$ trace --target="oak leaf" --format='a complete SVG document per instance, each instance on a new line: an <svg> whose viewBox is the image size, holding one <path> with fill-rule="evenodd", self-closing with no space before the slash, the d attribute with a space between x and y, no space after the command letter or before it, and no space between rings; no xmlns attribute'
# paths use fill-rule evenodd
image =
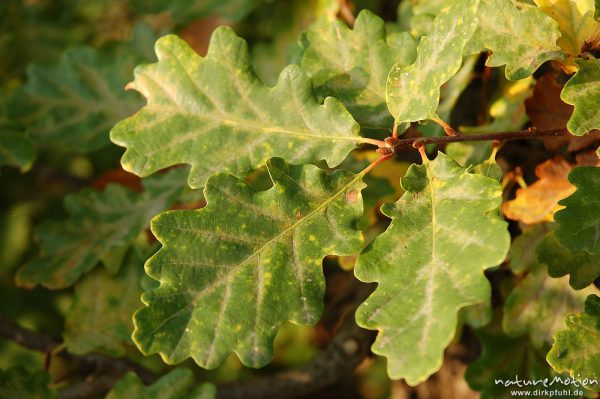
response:
<svg viewBox="0 0 600 399"><path fill-rule="evenodd" d="M567 127L567 123L573 113L573 106L564 102L560 97L563 85L559 84L554 76L550 74L546 74L537 80L532 96L525 100L525 108L533 126L540 130L553 129L561 129ZM544 143L547 149L555 151L568 142L568 151L578 151L586 147L595 142L600 140L600 131L595 130L581 137L572 135L545 139Z"/></svg>
<svg viewBox="0 0 600 399"><path fill-rule="evenodd" d="M553 214L564 207L557 204L561 199L565 198L575 191L575 187L569 182L567 178L572 166L564 159L560 157L556 157L536 166L535 173L539 180L524 188L517 189L516 198L506 202L502 205L501 209L505 216L510 219L521 221L527 224L539 223L549 221L553 221Z"/></svg>

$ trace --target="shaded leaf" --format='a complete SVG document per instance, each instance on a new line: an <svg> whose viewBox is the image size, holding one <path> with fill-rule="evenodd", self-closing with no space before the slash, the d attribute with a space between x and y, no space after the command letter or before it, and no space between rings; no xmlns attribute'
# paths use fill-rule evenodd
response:
<svg viewBox="0 0 600 399"><path fill-rule="evenodd" d="M491 297L490 299L480 303L473 305L468 306L460 309L459 314L459 318L465 323L475 328L480 328L488 324L491 320L493 315L493 311L491 301Z"/></svg>
<svg viewBox="0 0 600 399"><path fill-rule="evenodd" d="M493 102L489 108L489 115L493 120L486 124L478 126L461 126L460 131L465 134L482 133L494 133L508 131L520 130L527 121L523 100L532 93L530 88L533 78L526 78L515 82L503 81L500 87L498 98ZM463 166L478 165L476 164L487 163L486 158L488 161L492 151L490 140L480 142L463 142L449 143L446 147L446 153Z"/></svg>
<svg viewBox="0 0 600 399"><path fill-rule="evenodd" d="M386 81L389 70L396 63L409 65L415 61L417 42L407 33L387 33L383 20L369 11L364 10L358 16L353 29L349 29L344 22L337 20L331 21L323 20L316 23L302 35L303 54L301 66L311 77L316 94L323 97L330 95L339 99L348 109L362 127L389 128L393 122L386 107Z"/></svg>
<svg viewBox="0 0 600 399"><path fill-rule="evenodd" d="M548 275L546 266L538 261L536 254L536 249L549 229L543 225L534 225L514 240L509 256L511 263L511 267L515 273L527 272L524 278L518 282L516 286L507 297L504 306L503 327L507 334L516 337L528 333L535 348L541 348L546 344L551 344L553 333L562 328L564 316L582 309L587 295L597 291L594 287L578 292L571 289L566 278L552 278Z"/></svg>
<svg viewBox="0 0 600 399"><path fill-rule="evenodd" d="M128 0L128 2L135 12L142 13L158 13L167 12L176 23L184 23L208 16L215 13L234 22L243 18L259 6L274 1L272 0L167 0Z"/></svg>
<svg viewBox="0 0 600 399"><path fill-rule="evenodd" d="M341 4L336 0L289 0L284 2L278 1L267 7L262 8L259 12L246 19L244 24L251 32L255 32L257 24L269 26L269 30L256 41L249 38L253 67L259 79L267 85L272 86L276 84L280 72L289 64L300 64L302 53L301 42L299 38L305 30L321 19L326 20L335 20Z"/></svg>
<svg viewBox="0 0 600 399"><path fill-rule="evenodd" d="M507 218L521 221L527 224L539 223L553 220L553 214L564 206L559 205L559 200L567 197L575 191L575 187L568 181L567 177L572 167L567 161L558 156L536 166L535 173L539 180L524 188L517 189L515 199L505 202L502 206L502 211Z"/></svg>
<svg viewBox="0 0 600 399"><path fill-rule="evenodd" d="M597 100L600 96L600 60L588 60L576 59L576 63L579 69L575 75L569 79L560 95L563 101L574 106L574 110L572 115L567 124L569 130L573 135L581 136L595 129L600 129L600 117L596 111L597 104Z"/></svg>
<svg viewBox="0 0 600 399"><path fill-rule="evenodd" d="M20 366L16 366L4 371L0 369L0 399L53 399L58 398L58 394L49 388L50 380L50 376L46 371L42 370L31 372Z"/></svg>
<svg viewBox="0 0 600 399"><path fill-rule="evenodd" d="M108 185L105 191L101 192L86 189L66 197L64 205L70 217L65 221L45 221L36 228L35 235L40 244L40 254L21 269L16 276L17 284L27 287L32 287L39 284L51 289L58 289L70 286L83 274L94 268L97 264L114 251L130 244L148 225L151 218L158 213L168 208L185 189L186 169L178 169L143 181L144 192L139 194L117 185Z"/></svg>
<svg viewBox="0 0 600 399"><path fill-rule="evenodd" d="M539 262L547 265L550 276L555 277L561 277L570 274L570 278L569 283L574 289L579 290L588 286L593 283L596 278L600 277L600 254L592 255L580 250L570 250L564 247L557 239L554 233L547 235L538 248L537 256Z"/></svg>
<svg viewBox="0 0 600 399"><path fill-rule="evenodd" d="M514 274L523 274L529 272L536 264L537 260L536 249L544 240L546 233L550 232L552 228L550 223L541 223L527 228L519 235L515 238L511 244L509 255L510 267Z"/></svg>
<svg viewBox="0 0 600 399"><path fill-rule="evenodd" d="M398 7L397 14L398 20L397 25L400 30L410 32L415 38L419 39L430 31L434 20L441 10L448 6L448 1L444 0L413 0L409 1L401 1Z"/></svg>
<svg viewBox="0 0 600 399"><path fill-rule="evenodd" d="M209 179L205 188L206 207L199 210L166 212L153 219L152 230L164 247L146 263L147 274L161 282L160 287L143 294L142 301L147 305L134 315L135 328L133 339L144 354L159 353L166 363L178 363L191 356L202 367L213 368L221 364L230 352L234 351L246 366L261 367L271 360L273 340L281 323L289 319L297 324L314 324L322 313L325 282L321 268L322 258L327 255L350 255L359 251L362 245L362 236L355 226L362 213L362 173L357 175L341 170L329 174L313 165L299 166L289 165L280 159L273 159L266 164L274 186L266 191L256 192L245 182L229 174L218 174Z"/></svg>
<svg viewBox="0 0 600 399"><path fill-rule="evenodd" d="M82 2L75 0L59 0L25 3L20 0L3 0L0 4L0 57L2 61L0 68L0 82L14 82L24 77L26 67L32 63L55 62L66 47L92 40L97 44L111 38L121 40L131 27L130 21L126 17L125 7L118 4L120 0L91 0Z"/></svg>
<svg viewBox="0 0 600 399"><path fill-rule="evenodd" d="M157 398L166 399L214 399L216 396L216 391L214 385L210 384L203 384L199 385L195 382L193 373L187 369L182 368L174 370L163 376L153 384L149 386L144 386L137 375L132 372L126 374L113 388L108 394L106 399L153 399Z"/></svg>
<svg viewBox="0 0 600 399"><path fill-rule="evenodd" d="M508 251L510 239L504 222L497 216L497 209L501 201L501 189L498 182L486 177L470 173L440 152L436 159L421 165L412 165L402 180L402 186L406 192L395 204L385 204L382 212L393 219L387 231L375 239L359 257L355 271L356 276L363 282L379 282L378 289L356 310L357 323L366 328L380 330L371 351L388 357L388 373L391 378L405 378L408 384L414 385L425 379L441 366L444 350L454 335L457 321L457 311L465 306L490 300L490 286L482 271L486 268L500 264Z"/></svg>
<svg viewBox="0 0 600 399"><path fill-rule="evenodd" d="M111 276L105 269L97 269L88 275L75 286L73 302L66 316L64 336L64 341L70 353L81 355L96 351L101 351L113 356L124 356L127 348L132 345L131 334L133 330L132 315L142 304L139 298L142 292L140 285L145 257L133 250L118 274Z"/></svg>
<svg viewBox="0 0 600 399"><path fill-rule="evenodd" d="M30 140L21 132L13 128L5 126L0 126L0 166L7 165L20 168L24 172L30 169L36 156L36 152Z"/></svg>
<svg viewBox="0 0 600 399"><path fill-rule="evenodd" d="M499 148L494 148L489 158L477 165L472 168L472 172L488 177L498 181L501 181L503 175L503 171L496 161L496 155Z"/></svg>
<svg viewBox="0 0 600 399"><path fill-rule="evenodd" d="M534 0L537 5L549 16L557 22L561 33L557 43L565 52L573 56L577 56L581 53L584 42L593 37L598 32L598 24L594 19L595 7L594 0Z"/></svg>
<svg viewBox="0 0 600 399"><path fill-rule="evenodd" d="M395 64L389 73L386 86L386 95L388 108L395 120L396 126L406 122L435 119L440 96L440 86L449 80L459 69L462 63L463 48L473 33L477 25L477 7L480 0L455 0L450 6L439 13L435 20L432 28L428 35L422 38L417 49L417 57L414 63L410 65Z"/></svg>
<svg viewBox="0 0 600 399"><path fill-rule="evenodd" d="M532 92L533 78L529 77L514 82L503 80L500 88L498 97L494 100L489 109L489 115L492 121L481 126L471 127L462 127L461 131L468 133L472 132L489 133L518 130L522 128L528 120L528 116L524 104L525 99L530 96Z"/></svg>
<svg viewBox="0 0 600 399"><path fill-rule="evenodd" d="M141 176L146 176L160 169L179 163L192 164L189 183L194 188L203 187L208 177L218 172L227 172L242 177L274 156L282 156L292 162L314 162L324 159L332 166L339 164L352 149L365 140L358 136L359 127L340 102L332 98L325 99L324 107L317 102L312 92L310 80L297 66L289 66L281 73L277 86L270 88L260 83L252 70L246 42L236 36L229 27L220 27L213 33L207 57L200 57L185 42L173 35L163 37L156 42L158 63L140 66L135 71L136 80L129 86L139 91L148 99L148 104L134 116L117 124L110 133L112 141L127 148L121 162L125 169Z"/></svg>
<svg viewBox="0 0 600 399"><path fill-rule="evenodd" d="M563 58L563 53L556 43L560 35L558 24L538 8L528 7L521 11L515 6L511 0L481 0L477 17L479 21L478 27L466 49L466 53L476 53L486 49L493 51L485 63L491 67L506 65L505 74L509 80L519 80L531 75L545 61Z"/></svg>
<svg viewBox="0 0 600 399"><path fill-rule="evenodd" d="M576 191L558 203L566 208L556 213L555 218L558 225L556 232L556 237L561 244L572 250L583 250L591 254L600 253L600 166L581 166L573 169L567 178L576 187Z"/></svg>
<svg viewBox="0 0 600 399"><path fill-rule="evenodd" d="M532 395L535 390L544 389L543 380L548 377L548 382L559 376L554 372L544 359L544 353L533 346L527 336L516 337L510 337L504 334L500 322L501 314L497 313L493 322L483 329L476 331L477 336L481 342L483 348L480 356L470 365L465 374L465 379L472 388L481 392L481 399L509 399L514 398L513 391L530 391ZM554 397L567 398L577 397L570 385L559 382L546 389L557 389L559 394ZM536 385L523 386L523 381L538 381ZM520 387L514 382L517 378L522 382ZM566 394L560 394L566 390Z"/></svg>
<svg viewBox="0 0 600 399"><path fill-rule="evenodd" d="M397 13L396 11L397 22L390 26L400 31L405 31L410 33L414 37L418 39L429 31L433 22L435 15L425 13L423 14L415 14L414 9L415 4L411 1L407 2L402 1L398 4Z"/></svg>
<svg viewBox="0 0 600 399"><path fill-rule="evenodd" d="M600 392L600 352L597 348L600 348L600 297L591 294L586 300L584 313L569 315L565 320L565 329L555 334L555 342L547 356L547 360L557 372L567 372L574 378L583 382L591 391ZM585 384L585 379L596 381L591 384Z"/></svg>
<svg viewBox="0 0 600 399"><path fill-rule="evenodd" d="M367 186L363 193L364 213L357 227L365 233L368 227L376 223L379 219L379 209L383 203L393 201L400 197L404 191L400 185L400 180L405 174L410 164L407 162L388 162L386 167L378 167L373 169L365 176L364 181ZM371 150L365 151L353 151L350 156L341 166L346 169L352 171L362 170L378 158L379 154Z"/></svg>
<svg viewBox="0 0 600 399"><path fill-rule="evenodd" d="M12 119L25 127L33 142L42 146L51 146L81 153L93 151L106 146L110 143L108 132L115 123L136 111L142 105L138 95L122 91L136 64L148 60L138 42L153 36L147 32L148 28L140 27L136 32L140 39L133 37L131 42L97 50L87 47L79 47L70 49L65 52L58 63L54 65L31 64L28 69L28 77L26 83L19 89L10 105L9 111Z"/></svg>

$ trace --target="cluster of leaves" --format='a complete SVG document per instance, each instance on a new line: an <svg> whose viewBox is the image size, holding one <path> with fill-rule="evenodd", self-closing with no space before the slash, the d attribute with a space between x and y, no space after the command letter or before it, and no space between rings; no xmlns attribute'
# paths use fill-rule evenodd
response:
<svg viewBox="0 0 600 399"><path fill-rule="evenodd" d="M398 22L387 22L366 8L346 22L335 17L349 14L347 2L320 0L307 2L285 16L294 20L267 42L259 38L249 44L226 25L213 30L205 57L189 45L193 22L216 13L242 32L271 10L286 9L276 0L191 1L128 1L118 3L130 33L114 42L88 31L60 56L43 57L9 79L0 80L7 94L0 99L0 164L20 169L33 185L40 176L68 174L65 185L33 207L29 219L42 214L39 208L65 195L63 220L42 220L33 231L39 250L29 251L16 273L6 268L20 289L72 290L61 330L67 352L78 355L101 352L165 370L161 361L140 359L132 345L145 355L157 354L170 366L190 358L206 370L221 366L233 351L245 367L262 368L274 358L274 340L287 321L314 326L323 313L326 284L322 260L334 257L360 281L377 283L377 288L355 311L357 325L378 332L371 351L386 358L388 376L417 386L442 368L445 349L469 328L475 329L483 350L464 375L470 386L488 398L510 397L510 390L495 383L515 376L532 382L559 376L572 398L568 377L582 381L587 396L600 391L600 300L595 282L600 276L600 117L596 111L600 98L600 30L594 0L536 0L532 3L503 0L401 1ZM437 154L420 147L421 163L408 165L393 144L398 134L431 136L457 133L444 121L472 125L459 129L466 135L477 132L501 134L530 124L532 137L539 130L568 130L568 134L538 144L512 144L492 149L489 143L453 143ZM214 385L197 385L190 369L177 368L147 388L133 374L124 375L107 397L214 397ZM0 373L0 397L23 392L54 397L47 374L16 367ZM264 60L277 51L282 70L276 77ZM14 34L0 33L0 52L15 45ZM120 170L99 174L113 167L118 147L125 147ZM27 187L16 186L11 208L27 197ZM71 180L86 184L99 175L90 187L72 193ZM163 246L143 264L155 248L147 228ZM542 155L526 161L519 147ZM8 2L13 14L34 12ZM473 118L467 115L475 102L484 105ZM1 178L21 177L12 168ZM381 156L374 160L373 143Z"/></svg>

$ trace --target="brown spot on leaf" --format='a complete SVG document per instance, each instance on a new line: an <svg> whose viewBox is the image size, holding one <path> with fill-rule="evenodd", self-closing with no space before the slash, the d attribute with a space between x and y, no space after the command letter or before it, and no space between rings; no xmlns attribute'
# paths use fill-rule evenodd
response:
<svg viewBox="0 0 600 399"><path fill-rule="evenodd" d="M356 202L358 195L358 194L357 190L352 190L346 193L346 198L348 202L352 203Z"/></svg>

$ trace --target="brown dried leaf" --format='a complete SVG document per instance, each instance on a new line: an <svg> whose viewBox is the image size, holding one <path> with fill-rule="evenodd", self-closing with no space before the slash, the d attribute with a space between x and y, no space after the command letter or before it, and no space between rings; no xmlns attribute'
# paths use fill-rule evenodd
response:
<svg viewBox="0 0 600 399"><path fill-rule="evenodd" d="M576 155L576 162L577 166L600 166L600 160L597 152L595 151L586 151L588 152L583 152Z"/></svg>
<svg viewBox="0 0 600 399"><path fill-rule="evenodd" d="M537 80L532 97L525 100L526 111L531 120L533 126L539 129L552 129L565 127L573 111L573 106L565 103L560 97L562 86L558 83L553 75L547 74Z"/></svg>
<svg viewBox="0 0 600 399"><path fill-rule="evenodd" d="M556 78L550 74L545 74L536 83L532 97L528 98L525 102L526 111L531 121L533 126L540 130L566 128L567 123L573 112L573 106L563 102L560 96L563 86L557 82ZM570 136L551 138L544 140L547 150L556 151L566 143L568 143L568 151L574 152L587 147L596 141L600 140L600 131L593 131L583 136Z"/></svg>
<svg viewBox="0 0 600 399"><path fill-rule="evenodd" d="M575 191L575 187L568 181L567 177L573 166L569 164L566 160L560 157L556 157L541 164L536 167L535 173L539 180L527 187L523 188L517 190L515 199L505 202L502 206L502 211L507 218L520 221L529 224L539 223L549 221L553 221L553 213L565 207L558 205L558 201L568 196Z"/></svg>

